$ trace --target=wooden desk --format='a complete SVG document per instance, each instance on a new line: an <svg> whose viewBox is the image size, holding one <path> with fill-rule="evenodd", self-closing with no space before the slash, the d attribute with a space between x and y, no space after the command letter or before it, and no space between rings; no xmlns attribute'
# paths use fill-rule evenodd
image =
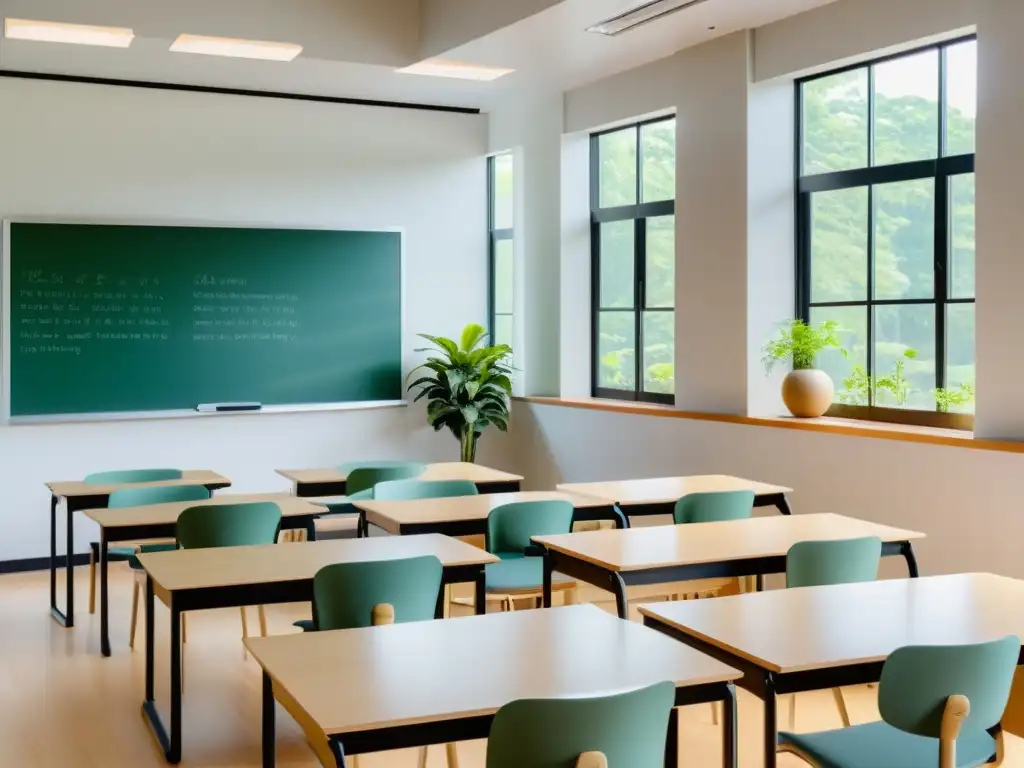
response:
<svg viewBox="0 0 1024 768"><path fill-rule="evenodd" d="M794 543L812 540L831 540L876 536L883 541L882 556L904 556L911 576L919 575L911 541L923 538L924 534L832 514L762 517L735 521L601 531L534 537L533 541L545 548L545 605L550 605L550 574L555 570L615 593L619 617L627 617L626 586L677 582L711 578L753 576L785 572L787 552Z"/></svg>
<svg viewBox="0 0 1024 768"><path fill-rule="evenodd" d="M755 492L755 507L774 506L784 515L792 514L785 495L793 490L789 488L723 475L708 475L670 478L657 478L589 483L564 483L557 486L560 491L590 495L613 500L622 510L627 518L633 516L672 515L677 501L684 496L694 493L748 490Z"/></svg>
<svg viewBox="0 0 1024 768"><path fill-rule="evenodd" d="M418 536L292 543L266 546L184 550L140 554L139 559L148 574L146 594L146 690L143 710L170 763L180 763L182 744L181 707L181 667L180 618L182 612L218 608L294 602L312 602L312 579L323 565L434 555L442 561L444 583L475 582L478 610L484 607L484 566L498 559L471 545L439 535ZM170 735L165 728L154 701L154 599L156 595L170 610ZM436 614L440 618L444 605L442 588L439 592ZM451 668L446 668L438 673L451 674Z"/></svg>
<svg viewBox="0 0 1024 768"><path fill-rule="evenodd" d="M675 682L677 706L724 700L724 766L736 766L735 669L709 658L673 642L635 623L622 622L590 604L542 611L528 611L342 631L248 639L245 645L264 671L263 704L263 767L274 767L275 699L297 720L325 765L345 766L346 756L400 748L487 738L494 714L505 704L518 699L600 695L644 686L667 680ZM676 711L672 711L665 765L675 767L678 753Z"/></svg>
<svg viewBox="0 0 1024 768"><path fill-rule="evenodd" d="M175 538L177 519L186 508L269 501L278 505L282 514L281 529L313 529L314 519L328 510L324 507L290 495L278 493L272 494L242 495L238 494L221 495L207 500L168 503L115 509L101 508L85 511L85 515L100 525L99 556L101 651L104 656L110 656L108 608L108 549L112 543L162 538Z"/></svg>
<svg viewBox="0 0 1024 768"><path fill-rule="evenodd" d="M518 491L523 478L520 476L470 463L453 462L428 464L426 472L419 479L428 480L468 480L474 482L481 493L498 493ZM348 472L334 468L323 469L280 469L275 471L292 482L297 496L304 497L315 497L338 496L345 494Z"/></svg>
<svg viewBox="0 0 1024 768"><path fill-rule="evenodd" d="M214 472L206 470L187 470L180 479L142 483L120 484L96 484L79 481L59 481L46 483L51 495L50 520L50 604L51 616L62 626L69 628L74 627L74 546L73 515L77 511L105 506L110 493L122 488L186 485L203 485L211 491L231 486L230 480ZM66 613L58 609L56 597L57 539L57 509L62 498L66 503L66 553L65 558L66 582Z"/></svg>
<svg viewBox="0 0 1024 768"><path fill-rule="evenodd" d="M578 519L595 519L595 515L602 513L607 517L614 517L612 502L594 497L557 492L521 492L519 493L485 494L476 496L402 501L368 500L351 502L360 512L361 524L372 524L393 535L403 535L432 532L455 536L486 535L488 515L495 507L525 501L568 500L580 514Z"/></svg>
<svg viewBox="0 0 1024 768"><path fill-rule="evenodd" d="M909 645L977 643L1013 634L1024 639L1024 582L988 574L970 574L784 590L715 599L640 606L645 624L745 672L738 684L763 699L765 707L764 757L766 768L776 766L776 695L878 681L883 663L895 649Z"/></svg>

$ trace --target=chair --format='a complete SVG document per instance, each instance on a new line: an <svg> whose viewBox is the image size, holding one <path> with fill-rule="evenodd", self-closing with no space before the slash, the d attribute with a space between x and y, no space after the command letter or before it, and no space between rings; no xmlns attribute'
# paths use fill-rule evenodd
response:
<svg viewBox="0 0 1024 768"><path fill-rule="evenodd" d="M478 495L478 489L472 481L466 480L452 480L428 481L412 479L377 482L373 487L373 499L378 500L388 500L393 501L427 499L473 496Z"/></svg>
<svg viewBox="0 0 1024 768"><path fill-rule="evenodd" d="M155 468L153 469L118 470L93 473L86 476L83 482L95 485L141 483L180 479L184 473L178 469L169 469ZM90 542L89 576L90 580L89 603L89 614L95 614L96 572L96 565L99 558L99 542ZM107 555L108 562L128 561L135 553L135 547L109 548Z"/></svg>
<svg viewBox="0 0 1024 768"><path fill-rule="evenodd" d="M675 686L670 682L662 682L646 688L603 697L514 701L500 708L493 720L487 745L486 768L592 768L661 768L665 763L666 740L675 698Z"/></svg>
<svg viewBox="0 0 1024 768"><path fill-rule="evenodd" d="M543 582L544 562L542 557L528 554L534 536L565 534L571 532L574 510L573 503L563 500L517 502L503 505L492 510L488 516L485 549L500 558L500 562L486 565L485 570L487 601L501 601L503 609L513 611L515 599L533 598L540 601L543 596ZM571 595L577 584L563 576L553 575L552 589L569 590ZM567 596L567 602L575 601Z"/></svg>
<svg viewBox="0 0 1024 768"><path fill-rule="evenodd" d="M210 491L203 486L188 485L146 487L118 489L111 493L108 500L108 507L113 509L135 507L166 503L196 501L210 499ZM175 542L143 544L139 546L112 548L108 550L108 555L115 552L118 560L127 560L135 576L133 586L132 604L130 622L129 647L133 649L137 625L139 595L146 575L136 556L140 553L172 550L176 548ZM90 589L90 609L92 608L95 585L94 579Z"/></svg>
<svg viewBox="0 0 1024 768"><path fill-rule="evenodd" d="M778 752L794 754L815 768L973 768L984 765L1001 765L1005 755L1000 721L1007 703L1020 650L1019 638L1011 636L994 641L970 645L936 646L914 646L897 649L884 664L878 690L881 721L833 731L808 734L779 733Z"/></svg>
<svg viewBox="0 0 1024 768"><path fill-rule="evenodd" d="M210 548L274 544L277 539L281 521L281 511L277 504L270 502L252 502L186 508L179 516L176 525L177 545L183 549ZM266 620L263 605L257 607L261 636L266 636ZM243 605L240 609L242 618L243 638L249 636L245 609Z"/></svg>
<svg viewBox="0 0 1024 768"><path fill-rule="evenodd" d="M825 541L805 541L793 545L787 553L786 566L787 588L792 588L833 585L871 581L876 580L881 557L882 542L876 536L856 539ZM840 688L833 688L833 694L843 725L847 727L851 726L849 715ZM793 694L790 699L789 726L795 728L797 694Z"/></svg>
<svg viewBox="0 0 1024 768"><path fill-rule="evenodd" d="M319 518L316 522L316 537L326 539L353 538L353 530L358 538L364 534L358 518L358 511L351 505L350 500L372 498L373 487L379 482L401 480L419 477L427 469L425 464L413 462L385 461L374 462L352 462L338 467L339 471L348 473L346 484L346 500L324 505L330 509L330 516Z"/></svg>
<svg viewBox="0 0 1024 768"><path fill-rule="evenodd" d="M314 577L313 592L313 623L316 631L352 629L389 624L433 620L441 593L443 566L436 556L426 556L404 559L333 564L321 568ZM450 768L458 768L454 743L446 746ZM325 747L316 736L309 735L316 752ZM427 747L419 750L419 765L426 766ZM358 757L352 757L353 768L358 768Z"/></svg>

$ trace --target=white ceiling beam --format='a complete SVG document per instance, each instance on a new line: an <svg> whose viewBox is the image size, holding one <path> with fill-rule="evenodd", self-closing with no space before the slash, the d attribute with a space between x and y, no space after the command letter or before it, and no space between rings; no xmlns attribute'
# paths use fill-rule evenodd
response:
<svg viewBox="0 0 1024 768"><path fill-rule="evenodd" d="M442 56L447 52L540 13L560 4L565 0L420 0L420 57L424 59Z"/></svg>

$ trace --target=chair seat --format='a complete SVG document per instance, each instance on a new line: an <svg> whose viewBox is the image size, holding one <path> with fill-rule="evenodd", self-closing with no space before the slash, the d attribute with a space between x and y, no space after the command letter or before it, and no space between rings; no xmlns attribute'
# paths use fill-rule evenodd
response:
<svg viewBox="0 0 1024 768"><path fill-rule="evenodd" d="M486 591L505 594L523 591L534 591L542 589L544 560L538 557L513 557L506 559L504 555L502 561L485 565ZM563 588L572 584L573 580L561 574L555 573L552 579L553 588L556 583Z"/></svg>
<svg viewBox="0 0 1024 768"><path fill-rule="evenodd" d="M333 514L316 519L315 524L316 531L319 539L321 533L327 534L350 533L354 537L356 532L359 520L358 516L354 515L339 515ZM341 536L337 538L343 538L346 536Z"/></svg>
<svg viewBox="0 0 1024 768"><path fill-rule="evenodd" d="M298 620L293 622L293 626L302 629L303 632L314 632L314 625L312 619L308 620Z"/></svg>
<svg viewBox="0 0 1024 768"><path fill-rule="evenodd" d="M168 543L166 544L156 544L142 545L137 553L147 553L169 551L173 551L177 549L176 543ZM136 556L137 552L133 549L128 559L129 566L134 570L143 570L141 564Z"/></svg>
<svg viewBox="0 0 1024 768"><path fill-rule="evenodd" d="M805 734L780 732L778 739L780 745L791 745L812 759L821 768L919 768L938 765L939 740L906 733L883 722L876 722L837 730ZM985 731L958 739L956 768L976 768L990 761L996 751L996 740Z"/></svg>

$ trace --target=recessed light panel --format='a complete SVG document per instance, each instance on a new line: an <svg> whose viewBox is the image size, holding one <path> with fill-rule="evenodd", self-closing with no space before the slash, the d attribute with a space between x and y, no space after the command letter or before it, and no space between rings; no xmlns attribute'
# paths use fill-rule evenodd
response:
<svg viewBox="0 0 1024 768"><path fill-rule="evenodd" d="M9 18L5 19L5 37L11 39L108 47L126 48L130 46L134 38L133 30L126 28L108 27Z"/></svg>
<svg viewBox="0 0 1024 768"><path fill-rule="evenodd" d="M479 81L492 81L516 71L512 69L494 68L463 63L433 59L424 61L402 69L397 70L399 73Z"/></svg>
<svg viewBox="0 0 1024 768"><path fill-rule="evenodd" d="M302 52L303 47L297 44L214 37L186 34L181 34L169 49L174 52L216 56L277 61L292 61Z"/></svg>
<svg viewBox="0 0 1024 768"><path fill-rule="evenodd" d="M655 0L651 2L647 2L629 11L596 24L588 28L588 32L611 36L620 34L641 25L693 6L706 2L708 0Z"/></svg>

